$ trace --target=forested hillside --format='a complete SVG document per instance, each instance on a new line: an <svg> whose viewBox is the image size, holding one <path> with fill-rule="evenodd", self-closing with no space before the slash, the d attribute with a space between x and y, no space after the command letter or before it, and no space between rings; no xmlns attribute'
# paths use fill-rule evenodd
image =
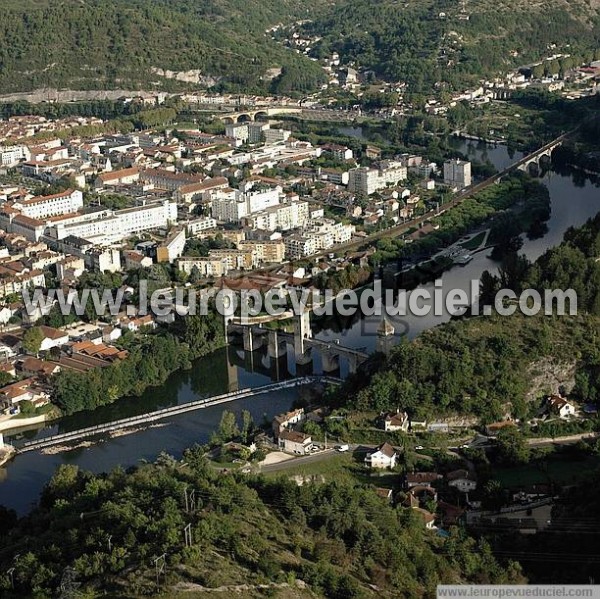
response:
<svg viewBox="0 0 600 599"><path fill-rule="evenodd" d="M299 486L291 479L242 478L210 469L200 450L189 450L185 456L186 467L163 455L155 465L144 465L129 474L118 469L107 475L96 476L66 465L59 468L42 497L41 507L18 523L6 512L0 520L0 564L3 573L13 564L15 589L12 593L7 575L0 575L0 591L3 597L55 596L53 591L66 582L84 597L96 597L108 592L110 596L131 597L153 594L156 590L155 558L165 554L165 569L158 579L165 596L174 597L177 583L191 585L177 588L200 591L194 597L204 596L203 588L246 586L247 593L240 594L222 589L218 596L302 598L327 597L331 599L421 597L434 595L437 583L469 581L484 583L516 582L522 579L517 564L497 564L485 542L478 543L456 528L445 539L426 529L417 511L389 505L369 486L335 483ZM196 500L195 509L186 514L184 496L194 488ZM184 527L191 524L193 546L184 546ZM274 587L257 592L260 584ZM297 588L296 579L309 586Z"/></svg>
<svg viewBox="0 0 600 599"><path fill-rule="evenodd" d="M277 45L265 35L266 28L278 22L303 16L316 4L311 0L245 0L97 0L56 2L48 0L4 0L0 13L0 87L3 93L35 89L49 86L77 89L130 88L173 88L177 83L156 73L156 69L181 72L198 69L209 82L220 83L227 88L241 87L246 91L277 91L279 80L269 80L267 69L284 67L283 83L286 87L300 90L313 87L322 77L320 68L312 62Z"/></svg>
<svg viewBox="0 0 600 599"><path fill-rule="evenodd" d="M436 0L400 2L384 0L374 6L372 0L348 0L332 9L327 16L306 25L306 31L322 38L315 48L315 56L326 56L335 51L339 52L343 63L352 63L390 81L406 82L413 91L430 93L437 81L447 82L447 89L458 88L481 78L561 52L577 56L592 58L599 45L598 2L551 0L531 3L525 0L481 1ZM568 58L565 67L571 64Z"/></svg>
<svg viewBox="0 0 600 599"><path fill-rule="evenodd" d="M530 317L522 315L465 318L428 331L412 342L403 343L396 347L363 389L356 391L356 384L365 385L364 378L352 381L348 387L349 405L355 408L382 411L394 409L398 404L413 414L429 418L450 413L475 415L488 422L503 418L507 412L518 418L528 418L538 409L534 400L544 393L557 392L550 387L557 382L551 373L559 371L566 373L565 382L575 397L582 401L600 402L600 340L597 333L600 329L600 214L580 228L566 231L564 243L549 250L533 264L515 254L508 254L497 277L484 272L481 303L493 305L493 297L499 289L512 289L519 293L525 289L537 289L543 297L544 290L573 289L577 294L577 316L542 316ZM535 387L534 381L543 372L547 373L546 382Z"/></svg>

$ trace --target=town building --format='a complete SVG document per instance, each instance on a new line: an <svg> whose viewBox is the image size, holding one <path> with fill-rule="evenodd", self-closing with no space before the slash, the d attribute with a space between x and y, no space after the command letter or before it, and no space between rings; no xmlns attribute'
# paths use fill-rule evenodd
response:
<svg viewBox="0 0 600 599"><path fill-rule="evenodd" d="M471 167L471 162L455 159L453 160L449 160L444 163L444 183L453 188L461 189L468 187L472 184Z"/></svg>

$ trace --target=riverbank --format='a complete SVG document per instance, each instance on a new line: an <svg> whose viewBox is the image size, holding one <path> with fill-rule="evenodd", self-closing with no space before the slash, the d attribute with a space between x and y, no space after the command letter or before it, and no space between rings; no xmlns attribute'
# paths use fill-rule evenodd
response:
<svg viewBox="0 0 600 599"><path fill-rule="evenodd" d="M7 420L0 421L0 432L14 432L24 428L36 425L44 424L50 419L46 413L41 415L25 418L17 417L13 417Z"/></svg>
<svg viewBox="0 0 600 599"><path fill-rule="evenodd" d="M5 444L3 448L0 451L0 468L6 464L13 458L16 453L15 449L11 445Z"/></svg>

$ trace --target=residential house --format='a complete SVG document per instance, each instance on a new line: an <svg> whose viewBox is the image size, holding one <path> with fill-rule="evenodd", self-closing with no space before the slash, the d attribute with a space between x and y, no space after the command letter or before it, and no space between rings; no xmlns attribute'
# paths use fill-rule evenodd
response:
<svg viewBox="0 0 600 599"><path fill-rule="evenodd" d="M274 436L278 438L282 431L302 422L306 419L304 408L299 408L289 412L275 416L272 421L272 428Z"/></svg>
<svg viewBox="0 0 600 599"><path fill-rule="evenodd" d="M422 508L418 507L411 508L421 517L427 529L435 529L435 515L428 511Z"/></svg>
<svg viewBox="0 0 600 599"><path fill-rule="evenodd" d="M423 486L430 486L444 477L436 472L417 472L415 473L410 473L406 474L404 484L405 482L405 488L410 489L414 487Z"/></svg>
<svg viewBox="0 0 600 599"><path fill-rule="evenodd" d="M60 366L55 362L45 361L32 356L28 356L18 363L20 369L26 376L38 376L42 378L48 378L57 373L60 372Z"/></svg>
<svg viewBox="0 0 600 599"><path fill-rule="evenodd" d="M398 454L394 448L389 443L385 442L377 448L375 452L367 453L364 462L367 467L380 469L389 468L394 468L397 462Z"/></svg>
<svg viewBox="0 0 600 599"><path fill-rule="evenodd" d="M51 327L42 324L39 328L40 328L44 336L40 347L40 351L47 351L54 347L59 347L69 342L69 335L64 331Z"/></svg>
<svg viewBox="0 0 600 599"><path fill-rule="evenodd" d="M391 412L384 415L383 420L384 430L387 432L404 431L404 432L408 431L409 427L409 418L407 412L401 412L399 409L395 412Z"/></svg>
<svg viewBox="0 0 600 599"><path fill-rule="evenodd" d="M312 449L312 439L309 435L296 431L284 429L280 433L278 440L279 448L286 452L301 455L305 455Z"/></svg>
<svg viewBox="0 0 600 599"><path fill-rule="evenodd" d="M563 419L566 419L575 415L576 411L575 407L564 398L557 395L552 395L546 398L546 409L549 415L557 416Z"/></svg>
<svg viewBox="0 0 600 599"><path fill-rule="evenodd" d="M477 480L468 470L462 469L456 470L446 474L446 479L449 486L457 489L461 492L466 493L475 490L477 486Z"/></svg>

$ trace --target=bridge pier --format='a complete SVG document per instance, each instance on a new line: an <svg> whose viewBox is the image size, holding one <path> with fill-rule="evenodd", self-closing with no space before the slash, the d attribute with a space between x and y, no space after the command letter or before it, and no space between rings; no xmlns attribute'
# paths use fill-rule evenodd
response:
<svg viewBox="0 0 600 599"><path fill-rule="evenodd" d="M365 358L357 355L348 355L349 374L353 374L357 372L359 367L365 360Z"/></svg>
<svg viewBox="0 0 600 599"><path fill-rule="evenodd" d="M230 349L228 344L226 350L227 375L228 377L228 392L233 392L239 390L239 384L238 371L237 367L230 358Z"/></svg>
<svg viewBox="0 0 600 599"><path fill-rule="evenodd" d="M278 359L285 354L287 350L287 346L285 342L280 343L277 330L269 330L268 335L268 355L272 358L277 360Z"/></svg>
<svg viewBox="0 0 600 599"><path fill-rule="evenodd" d="M339 369L339 355L333 352L326 350L322 352L322 369L324 373L330 373L335 371Z"/></svg>
<svg viewBox="0 0 600 599"><path fill-rule="evenodd" d="M243 344L244 350L248 352L252 352L256 349L254 343L254 338L252 328L248 326L243 328Z"/></svg>
<svg viewBox="0 0 600 599"><path fill-rule="evenodd" d="M301 355L300 356L296 355L295 366L296 364L296 377L307 376L313 374L314 366L311 349L308 349L305 354Z"/></svg>

